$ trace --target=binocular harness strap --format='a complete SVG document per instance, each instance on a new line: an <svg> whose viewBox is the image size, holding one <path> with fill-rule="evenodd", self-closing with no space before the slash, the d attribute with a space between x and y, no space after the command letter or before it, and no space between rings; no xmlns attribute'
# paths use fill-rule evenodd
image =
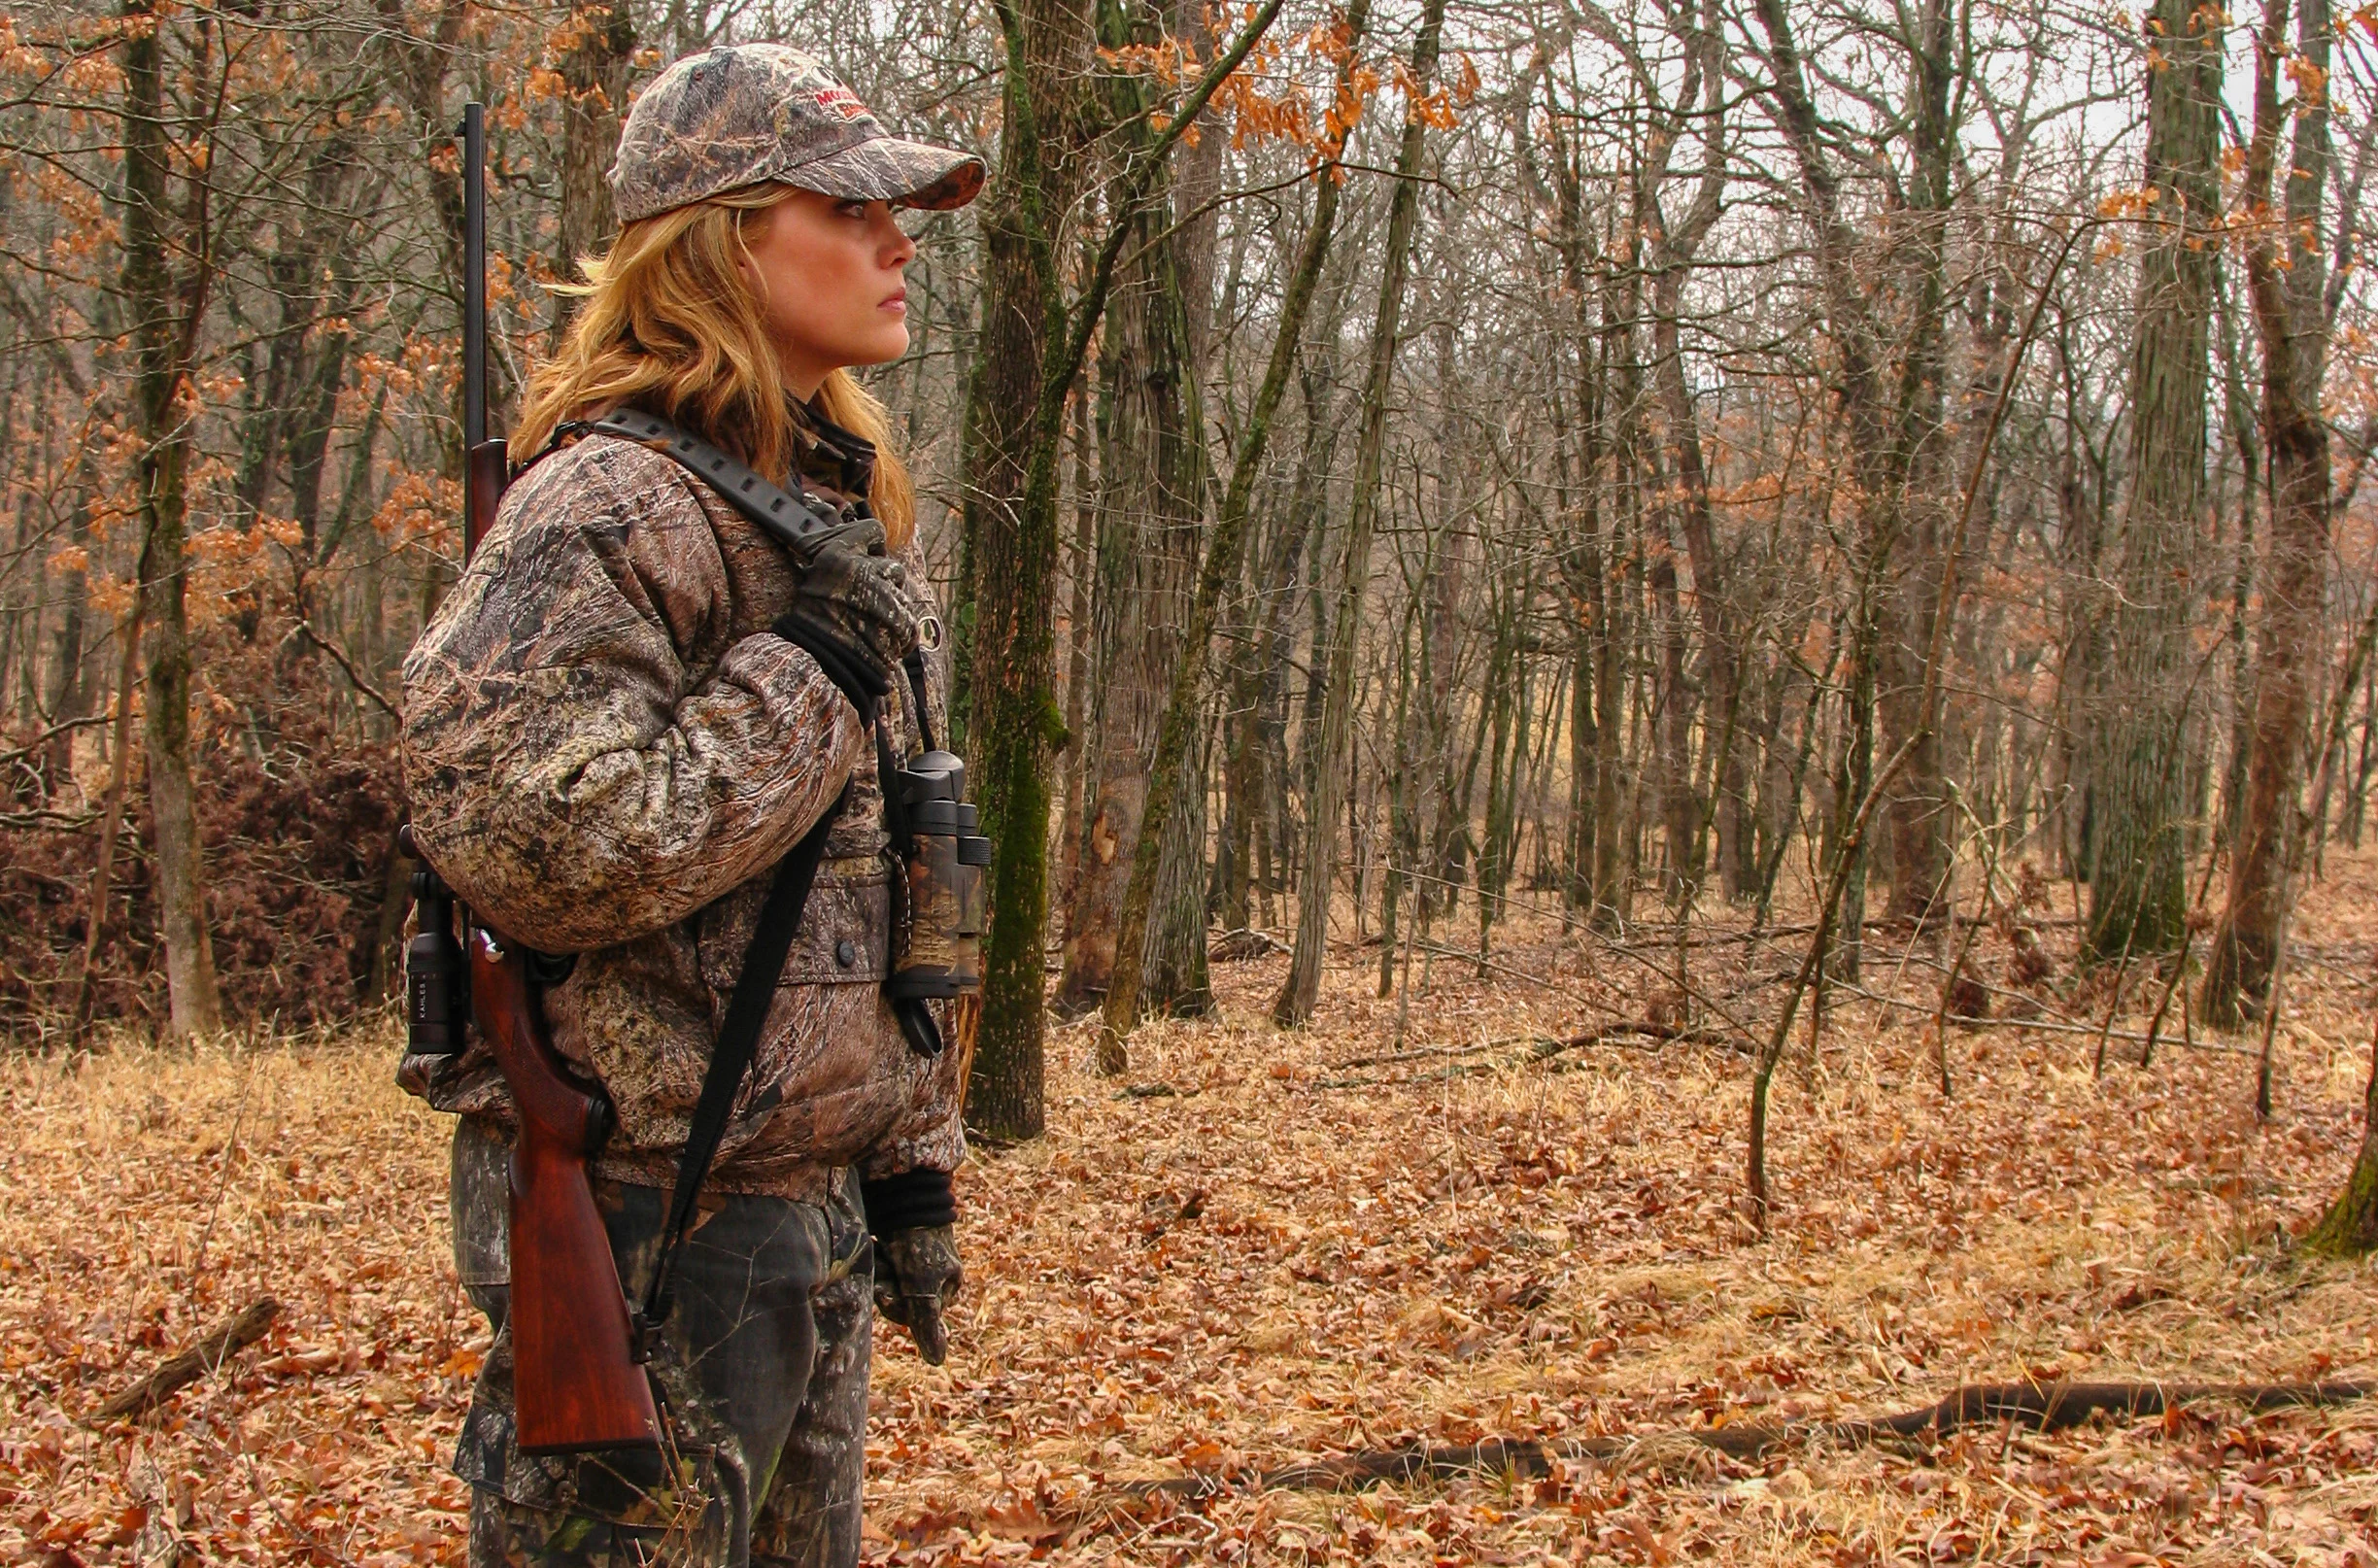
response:
<svg viewBox="0 0 2378 1568"><path fill-rule="evenodd" d="M801 487L798 473L793 474L794 493L780 488L732 456L657 417L623 408L594 422L572 422L555 434L606 434L633 441L671 458L766 532L790 548L804 563L824 545L860 526L859 518L845 516Z"/></svg>

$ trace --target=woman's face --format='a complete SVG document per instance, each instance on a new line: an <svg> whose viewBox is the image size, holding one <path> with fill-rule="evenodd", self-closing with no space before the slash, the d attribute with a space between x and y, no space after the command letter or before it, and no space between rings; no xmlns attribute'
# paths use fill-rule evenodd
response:
<svg viewBox="0 0 2378 1568"><path fill-rule="evenodd" d="M886 202L846 200L790 187L783 199L748 218L743 228L745 257L739 264L759 299L790 391L805 402L832 370L897 359L908 347L902 272L915 250Z"/></svg>

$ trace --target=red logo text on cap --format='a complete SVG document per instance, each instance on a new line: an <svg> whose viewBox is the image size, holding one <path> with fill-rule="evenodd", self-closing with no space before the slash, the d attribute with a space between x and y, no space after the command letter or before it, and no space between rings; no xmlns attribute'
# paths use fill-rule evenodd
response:
<svg viewBox="0 0 2378 1568"><path fill-rule="evenodd" d="M812 96L820 111L837 117L845 121L854 121L868 115L868 111L862 101L848 88L839 85L832 85L814 92Z"/></svg>

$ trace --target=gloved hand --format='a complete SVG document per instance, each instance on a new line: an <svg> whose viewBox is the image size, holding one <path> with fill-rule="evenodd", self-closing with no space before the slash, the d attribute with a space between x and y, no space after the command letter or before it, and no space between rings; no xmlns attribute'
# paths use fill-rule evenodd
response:
<svg viewBox="0 0 2378 1568"><path fill-rule="evenodd" d="M907 1328L923 1360L939 1367L946 1358L948 1342L942 1312L962 1288L964 1280L952 1225L898 1230L875 1239L874 1302L883 1316Z"/></svg>
<svg viewBox="0 0 2378 1568"><path fill-rule="evenodd" d="M919 632L914 614L901 593L905 568L885 553L886 538L880 522L869 521L865 531L823 546L801 575L792 608L773 625L774 632L809 652L826 673L864 715L890 688L900 663L919 646Z"/></svg>
<svg viewBox="0 0 2378 1568"><path fill-rule="evenodd" d="M861 1195L869 1230L874 1238L874 1297L878 1311L887 1318L907 1327L927 1364L939 1366L946 1357L947 1338L941 1312L964 1285L954 1234L956 1211L950 1174L942 1171L915 1169L861 1182Z"/></svg>

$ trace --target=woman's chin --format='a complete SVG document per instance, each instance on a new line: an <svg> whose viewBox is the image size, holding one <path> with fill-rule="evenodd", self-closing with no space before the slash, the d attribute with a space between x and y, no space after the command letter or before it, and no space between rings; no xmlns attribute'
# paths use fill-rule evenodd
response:
<svg viewBox="0 0 2378 1568"><path fill-rule="evenodd" d="M886 363L899 359L907 352L910 340L904 322L892 322L886 328L870 333L863 348L853 354L848 362L853 365L873 365Z"/></svg>

